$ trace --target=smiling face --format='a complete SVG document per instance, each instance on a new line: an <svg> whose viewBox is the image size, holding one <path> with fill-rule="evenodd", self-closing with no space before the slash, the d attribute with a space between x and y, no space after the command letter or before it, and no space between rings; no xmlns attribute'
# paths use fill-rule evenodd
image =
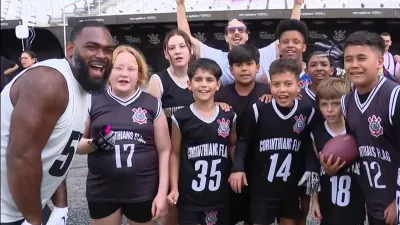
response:
<svg viewBox="0 0 400 225"><path fill-rule="evenodd" d="M194 76L188 81L188 86L189 90L191 90L197 102L198 101L207 102L212 100L213 101L215 93L219 90L221 83L215 76L208 71L200 68L195 71L195 72Z"/></svg>
<svg viewBox="0 0 400 225"><path fill-rule="evenodd" d="M86 27L78 34L75 41L67 43L67 50L68 56L72 58L72 66L71 66L78 81L85 90L90 91L96 91L104 89L105 85L106 84L112 68L112 55L113 49L111 33L102 27Z"/></svg>
<svg viewBox="0 0 400 225"><path fill-rule="evenodd" d="M181 67L186 67L188 64L190 60L191 54L192 54L190 49L185 40L182 36L176 34L176 35L170 37L167 43L166 49L164 51L166 59L167 59L174 68Z"/></svg>
<svg viewBox="0 0 400 225"><path fill-rule="evenodd" d="M305 41L302 35L299 31L291 30L283 32L279 40L279 46L278 44L279 51L282 56L282 58L292 58L296 60L297 61L301 61L302 59L302 54L305 52L306 48Z"/></svg>
<svg viewBox="0 0 400 225"><path fill-rule="evenodd" d="M271 75L270 90L273 97L279 106L290 108L291 107L292 107L294 100L297 95L298 92L300 91L301 85L300 81L297 79L296 75L291 72L280 72L282 73L272 74Z"/></svg>
<svg viewBox="0 0 400 225"><path fill-rule="evenodd" d="M327 56L321 55L313 55L309 60L306 70L306 72L311 78L313 84L318 84L320 81L325 79L333 75L333 69Z"/></svg>
<svg viewBox="0 0 400 225"><path fill-rule="evenodd" d="M245 44L248 40L249 39L248 30L245 24L237 19L232 19L234 20L230 21L226 29L225 37L225 41L229 44L229 48L242 44Z"/></svg>
<svg viewBox="0 0 400 225"><path fill-rule="evenodd" d="M383 57L378 50L373 47L366 45L350 45L345 48L344 55L344 65L348 79L354 84L356 88L367 88L372 87L378 78L378 74L379 70L383 68Z"/></svg>

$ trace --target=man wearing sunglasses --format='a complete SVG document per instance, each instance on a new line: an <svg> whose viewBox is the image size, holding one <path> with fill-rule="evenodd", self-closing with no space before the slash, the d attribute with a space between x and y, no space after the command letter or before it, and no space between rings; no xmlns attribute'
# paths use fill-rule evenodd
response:
<svg viewBox="0 0 400 225"><path fill-rule="evenodd" d="M221 50L210 47L206 45L191 35L190 28L186 15L185 0L176 0L177 4L177 16L178 28L182 30L188 34L195 48L194 51L196 57L208 58L217 62L222 69L223 73L221 80L224 86L235 82L235 80L231 73L227 56L229 52L224 52ZM236 19L232 19L225 27L225 40L228 44L230 49L234 46L247 43L249 37L249 32L245 23L246 22ZM256 81L266 83L269 81L269 75L268 71L271 63L279 57L277 50L277 45L278 41L276 41L267 46L259 49L260 53L260 69L256 76ZM291 18L294 19L300 20L301 5L303 4L304 0L294 0L294 5Z"/></svg>

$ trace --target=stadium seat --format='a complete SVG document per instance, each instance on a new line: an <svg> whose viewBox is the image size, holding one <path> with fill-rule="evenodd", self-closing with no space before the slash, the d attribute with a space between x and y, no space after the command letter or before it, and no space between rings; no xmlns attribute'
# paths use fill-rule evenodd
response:
<svg viewBox="0 0 400 225"><path fill-rule="evenodd" d="M176 5L175 1L156 0L152 0L150 1L145 1L144 3L144 7L143 12L148 13L159 13L176 12Z"/></svg>
<svg viewBox="0 0 400 225"><path fill-rule="evenodd" d="M244 10L248 9L250 2L250 0L232 0L231 4L230 5L230 10Z"/></svg>
<svg viewBox="0 0 400 225"><path fill-rule="evenodd" d="M268 9L285 9L286 7L285 1L279 0L269 0L268 7ZM264 2L265 2L265 5L266 5L266 1L259 0L256 2L260 2L261 3L257 3L259 6L261 10L261 4L262 6L261 2ZM250 4L250 8L252 8L253 1L254 3L255 1L254 2L253 0ZM265 9L266 6L265 6L264 6Z"/></svg>
<svg viewBox="0 0 400 225"><path fill-rule="evenodd" d="M4 20L6 18L10 3L10 0L1 0L1 20Z"/></svg>
<svg viewBox="0 0 400 225"><path fill-rule="evenodd" d="M304 8L309 9L314 9L331 8L346 8L348 4L348 0L305 0Z"/></svg>
<svg viewBox="0 0 400 225"><path fill-rule="evenodd" d="M231 2L233 1L231 0L214 0L214 1L211 5L211 6L210 10L213 11L220 11L229 10Z"/></svg>
<svg viewBox="0 0 400 225"><path fill-rule="evenodd" d="M266 0L251 0L249 5L249 9L266 9L267 7L268 1ZM270 3L274 1L283 2L285 1L273 0L269 0Z"/></svg>
<svg viewBox="0 0 400 225"><path fill-rule="evenodd" d="M212 3L213 5L214 0L187 0L185 3L186 9L188 12L205 11L209 11L211 7Z"/></svg>

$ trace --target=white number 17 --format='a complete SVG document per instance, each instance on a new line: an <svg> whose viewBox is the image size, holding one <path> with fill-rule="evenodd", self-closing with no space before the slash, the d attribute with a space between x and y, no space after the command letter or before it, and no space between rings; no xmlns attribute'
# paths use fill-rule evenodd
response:
<svg viewBox="0 0 400 225"><path fill-rule="evenodd" d="M133 144L124 144L123 147L123 151L130 151L128 157L127 156L127 161L126 163L127 167L132 167L132 159L135 148L135 145ZM115 152L116 168L122 168L121 155L120 145L115 145Z"/></svg>

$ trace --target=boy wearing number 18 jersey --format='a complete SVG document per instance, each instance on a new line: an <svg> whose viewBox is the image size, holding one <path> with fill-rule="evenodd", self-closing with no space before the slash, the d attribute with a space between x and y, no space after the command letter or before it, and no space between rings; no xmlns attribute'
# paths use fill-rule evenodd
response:
<svg viewBox="0 0 400 225"><path fill-rule="evenodd" d="M172 117L172 153L170 159L170 177L171 191L168 197L169 201L178 206L178 224L183 225L226 225L229 221L229 199L230 193L228 180L231 164L229 156L235 146L236 140L235 124L237 115L232 111L224 112L214 103L214 96L220 85L220 78L222 74L220 67L213 60L201 58L192 63L188 71L189 81L188 86L195 98L195 103L178 111Z"/></svg>
<svg viewBox="0 0 400 225"><path fill-rule="evenodd" d="M356 162L348 168L343 169L328 167L325 169L321 166L321 191L313 195L312 202L312 214L314 218L321 219L321 225L360 225L364 223L365 217L365 203L362 191L357 181L360 172L360 168L359 162ZM350 90L350 84L343 79L335 78L329 78L326 80L322 81L318 87L316 94L317 102L325 120L321 123L316 124L312 131L311 136L314 142L317 153L321 152L324 146L329 140L338 135L346 134L345 124L341 109L340 100L341 96L347 94Z"/></svg>

